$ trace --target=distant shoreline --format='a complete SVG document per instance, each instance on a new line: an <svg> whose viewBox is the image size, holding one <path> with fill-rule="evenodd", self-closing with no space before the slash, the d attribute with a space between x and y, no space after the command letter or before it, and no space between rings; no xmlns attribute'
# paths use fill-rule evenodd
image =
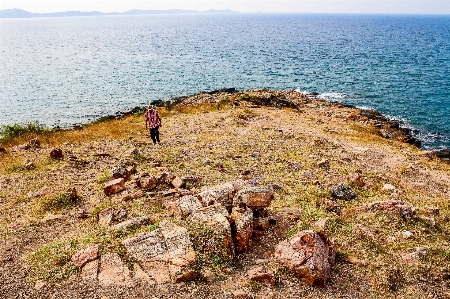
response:
<svg viewBox="0 0 450 299"><path fill-rule="evenodd" d="M8 9L6 10L0 10L0 19L3 18L7 19L10 18L30 18L53 17L65 17L88 16L111 16L134 15L147 15L170 14L207 14L216 13L221 14L225 13L230 14L238 13L238 12L226 9L222 10L209 10L205 11L187 10L176 9L166 10L140 10L136 9L123 12L117 12L105 13L98 11L83 12L81 11L67 11L63 12L43 13L34 13L19 9Z"/></svg>

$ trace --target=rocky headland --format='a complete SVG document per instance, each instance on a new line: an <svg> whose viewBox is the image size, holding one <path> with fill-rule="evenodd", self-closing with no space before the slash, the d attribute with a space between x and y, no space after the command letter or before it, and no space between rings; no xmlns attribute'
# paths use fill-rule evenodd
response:
<svg viewBox="0 0 450 299"><path fill-rule="evenodd" d="M244 91L226 89L178 98L168 102L156 102L163 119L160 145L152 145L146 130L141 109L135 109L74 130L27 135L0 143L0 291L5 298L319 298L450 298L450 165L435 153L421 150L419 141L411 136L410 132L379 113L317 99L295 91L252 90Z"/></svg>

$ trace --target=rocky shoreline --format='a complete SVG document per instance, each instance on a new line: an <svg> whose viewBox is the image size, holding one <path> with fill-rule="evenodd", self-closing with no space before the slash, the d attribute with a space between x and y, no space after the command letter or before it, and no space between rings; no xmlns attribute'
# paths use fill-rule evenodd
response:
<svg viewBox="0 0 450 299"><path fill-rule="evenodd" d="M151 102L151 104L160 107L167 105L183 105L183 103L191 103L196 101L200 104L199 100L208 97L220 96L220 98L237 94L241 94L248 101L253 103L258 106L282 108L286 107L300 110L304 103L297 103L286 97L283 92L273 91L266 89L240 91L234 88L226 88L212 91L203 91L197 94L173 98L165 102L161 100ZM377 110L361 109L351 105L338 102L332 102L317 98L317 94L314 93L305 95L309 101L322 101L338 107L342 107L354 109L358 112L359 116L353 120L366 121L379 130L379 134L385 138L399 141L414 145L421 149L421 141L413 136L411 129L402 127L400 122L395 120L390 119ZM446 162L450 162L450 149L434 150L433 152L437 157ZM124 112L119 112L115 117L123 117L144 109L146 107L135 107L134 109ZM250 92L253 96L245 96ZM293 92L288 90L286 93ZM114 119L114 116L109 117Z"/></svg>

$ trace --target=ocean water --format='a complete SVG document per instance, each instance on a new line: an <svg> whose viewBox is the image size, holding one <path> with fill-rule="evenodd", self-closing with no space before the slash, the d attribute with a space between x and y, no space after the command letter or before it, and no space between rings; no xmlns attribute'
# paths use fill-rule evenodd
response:
<svg viewBox="0 0 450 299"><path fill-rule="evenodd" d="M307 92L319 92L323 98L377 110L401 122L403 126L412 128L427 149L450 148L450 16L349 15L283 14L169 14L163 15L115 16L20 19L0 19L0 124L11 124L37 120L45 125L63 127L90 122L100 117L140 106L157 99L165 100L206 90L234 87L241 90L250 88L295 89Z"/></svg>

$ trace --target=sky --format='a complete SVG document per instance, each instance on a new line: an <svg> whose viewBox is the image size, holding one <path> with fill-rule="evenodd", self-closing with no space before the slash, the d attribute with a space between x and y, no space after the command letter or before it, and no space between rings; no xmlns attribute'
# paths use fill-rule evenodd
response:
<svg viewBox="0 0 450 299"><path fill-rule="evenodd" d="M161 1L137 0L122 1L100 0L78 0L74 1L56 0L51 1L31 0L26 1L22 0L0 0L0 10L6 9L17 8L36 13L56 12L76 10L81 11L122 12L133 9L152 10L182 9L204 11L211 9L228 9L240 12L289 12L312 13L371 13L404 14L450 14L450 0L274 0L270 1L266 0L234 0L228 1L218 0L200 1L180 0L176 1L172 0Z"/></svg>

